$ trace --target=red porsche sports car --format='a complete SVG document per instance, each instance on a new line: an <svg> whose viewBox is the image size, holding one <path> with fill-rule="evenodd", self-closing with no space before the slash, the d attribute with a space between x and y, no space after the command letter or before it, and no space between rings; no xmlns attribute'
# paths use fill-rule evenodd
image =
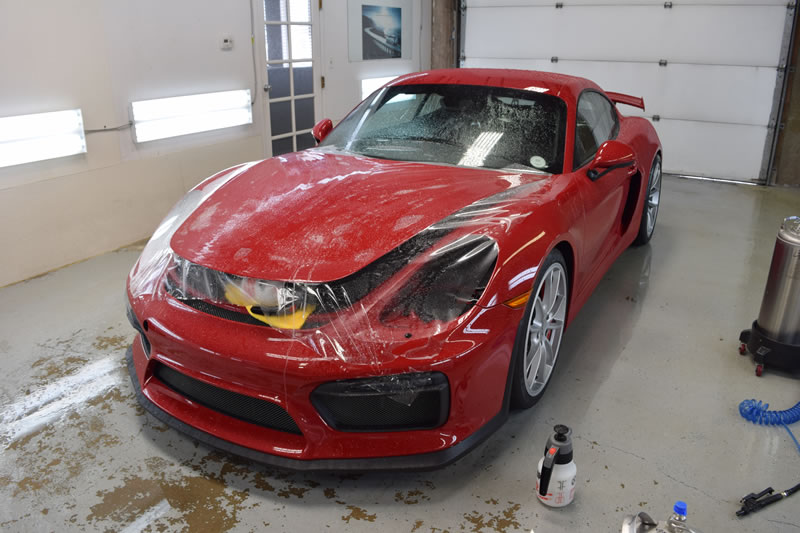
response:
<svg viewBox="0 0 800 533"><path fill-rule="evenodd" d="M648 120L620 115L614 104L643 105L642 99L604 91L587 79L547 73L512 70L455 69L417 73L397 78L360 103L336 128L326 119L313 128L318 147L224 170L191 190L162 221L128 278L129 319L139 334L128 353L128 366L139 401L157 418L205 443L262 462L295 469L426 469L450 463L484 440L504 422L511 407L531 407L543 395L556 364L564 331L618 255L632 244L645 244L653 235L661 191L661 146Z"/></svg>

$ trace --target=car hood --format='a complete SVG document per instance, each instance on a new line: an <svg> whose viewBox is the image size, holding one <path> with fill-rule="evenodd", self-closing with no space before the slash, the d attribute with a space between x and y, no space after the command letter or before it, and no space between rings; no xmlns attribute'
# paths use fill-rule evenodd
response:
<svg viewBox="0 0 800 533"><path fill-rule="evenodd" d="M302 152L271 158L251 167L219 188L195 210L177 230L171 240L171 247L181 257L212 269L242 276L280 281L324 282L339 279L357 271L403 243L430 225L475 202L522 184L544 179L541 175L381 160L348 154L307 150Z"/></svg>

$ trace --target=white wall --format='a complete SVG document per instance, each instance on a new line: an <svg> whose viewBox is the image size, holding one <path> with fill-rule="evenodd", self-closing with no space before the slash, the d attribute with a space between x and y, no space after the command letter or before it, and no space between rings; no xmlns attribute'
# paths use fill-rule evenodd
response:
<svg viewBox="0 0 800 533"><path fill-rule="evenodd" d="M118 126L128 121L130 101L234 89L255 89L254 124L136 145L129 130L87 134L87 154L0 169L0 287L147 237L178 198L206 176L234 164L262 158L271 151L264 98L264 51L263 0L253 0L258 81L254 83L250 42L250 8L248 0L215 1L211 0L139 0L132 2L105 0L29 0L0 2L0 117L81 107L86 129ZM347 30L345 0L327 0L318 18L316 1L311 2L322 31L315 31L318 71L330 76L321 99L337 120L360 100L360 78L402 74L427 68L430 60L430 0L413 0L413 46L411 59L349 63L347 59ZM224 33L233 36L234 49L221 51L218 42Z"/></svg>
<svg viewBox="0 0 800 533"><path fill-rule="evenodd" d="M133 100L233 89L253 88L248 1L222 2L202 0L114 2L99 0L30 0L0 3L0 117L81 107L86 128L120 125L128 121L128 105ZM0 169L0 286L148 237L170 206L190 187L211 173L237 163L263 157L263 121L261 104L254 107L254 124L135 146L130 130L87 134L87 154ZM234 50L220 51L218 41L224 32L233 35ZM261 28L262 9L255 0L256 32Z"/></svg>
<svg viewBox="0 0 800 533"><path fill-rule="evenodd" d="M326 87L322 92L322 118L331 118L335 123L342 119L351 109L361 101L361 79L397 76L430 68L431 46L431 0L412 0L412 44L410 57L406 59L387 59L351 62L349 58L348 41L348 12L346 0L325 0L321 16L322 50L321 57L323 74L326 78ZM354 30L360 34L360 27Z"/></svg>

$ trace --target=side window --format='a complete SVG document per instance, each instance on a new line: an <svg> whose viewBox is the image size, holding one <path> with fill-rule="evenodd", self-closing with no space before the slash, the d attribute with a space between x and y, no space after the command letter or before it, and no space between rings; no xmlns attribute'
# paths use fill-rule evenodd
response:
<svg viewBox="0 0 800 533"><path fill-rule="evenodd" d="M618 132L618 119L612 104L598 92L586 91L580 96L578 101L575 137L574 164L572 168L576 169L586 164L593 158L599 147L603 142L615 138Z"/></svg>

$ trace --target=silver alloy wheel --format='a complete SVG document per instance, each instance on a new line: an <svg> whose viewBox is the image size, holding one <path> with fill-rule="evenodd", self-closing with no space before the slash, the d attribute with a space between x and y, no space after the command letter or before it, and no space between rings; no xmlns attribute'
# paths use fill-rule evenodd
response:
<svg viewBox="0 0 800 533"><path fill-rule="evenodd" d="M525 385L529 396L536 397L541 394L549 380L557 358L564 328L567 305L566 273L562 264L557 262L551 265L544 274L535 294L531 295L533 302L528 327L523 369Z"/></svg>
<svg viewBox="0 0 800 533"><path fill-rule="evenodd" d="M649 182L649 186L647 202L647 234L648 238L653 234L659 207L661 187L661 162L658 158L654 163Z"/></svg>

